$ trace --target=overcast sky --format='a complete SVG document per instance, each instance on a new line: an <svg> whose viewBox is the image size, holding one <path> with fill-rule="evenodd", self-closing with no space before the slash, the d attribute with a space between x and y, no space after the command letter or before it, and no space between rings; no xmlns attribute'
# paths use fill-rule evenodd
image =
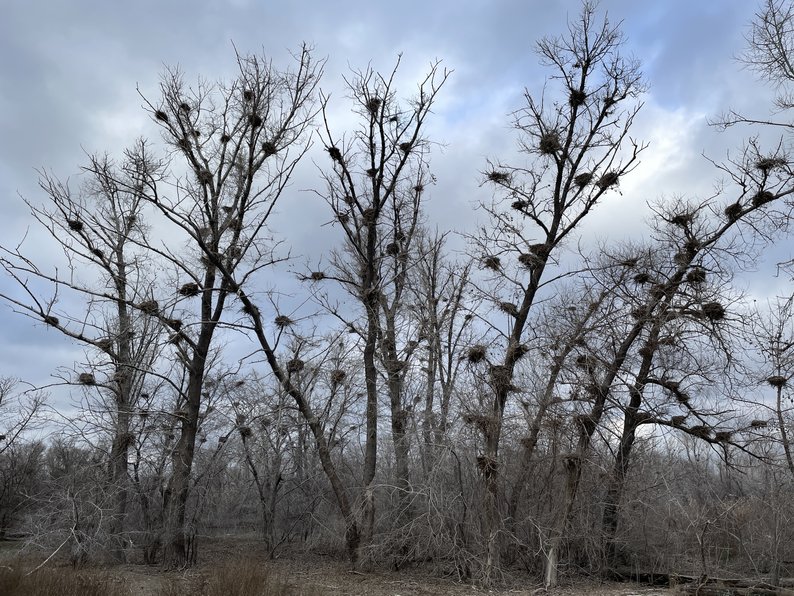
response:
<svg viewBox="0 0 794 596"><path fill-rule="evenodd" d="M429 132L443 147L431 157L438 183L432 188L427 209L429 222L443 229L471 230L477 216L472 207L490 192L480 184L486 158L509 155L515 145L507 114L520 106L523 89L541 90L544 75L532 46L540 36L560 33L580 9L575 0L487 0L371 2L268 2L264 0L140 0L123 3L105 0L3 0L0 21L0 196L3 202L0 235L6 245L22 239L30 220L19 196L41 201L35 168L46 168L62 178L77 176L86 152L108 151L116 155L139 135L156 135L136 89L154 98L163 65L181 65L189 81L199 75L213 80L231 76L235 71L233 45L242 53L263 51L280 64L304 41L313 45L318 56L328 58L322 88L332 95L334 109L345 110L342 76L371 62L375 69L390 70L399 52L404 56L400 80L411 83L402 91L410 96L415 82L434 58L455 71L440 97ZM750 131L716 132L706 121L729 108L767 116L772 93L733 59L744 48L743 36L757 4L751 0L604 0L601 5L612 22L622 21L628 41L626 51L640 60L650 88L632 136L651 143L640 166L598 210L588 224L589 235L616 241L641 228L647 201L671 195L702 196L711 191L716 175L700 154L720 159ZM41 383L58 366L70 366L80 352L43 325L36 325L2 307L0 314L2 373ZM281 205L275 227L289 239L294 254L317 260L321 255L319 226L329 218L324 205L305 189L320 186L315 165L307 160ZM46 257L47 244L33 246ZM771 283L758 294L773 292Z"/></svg>

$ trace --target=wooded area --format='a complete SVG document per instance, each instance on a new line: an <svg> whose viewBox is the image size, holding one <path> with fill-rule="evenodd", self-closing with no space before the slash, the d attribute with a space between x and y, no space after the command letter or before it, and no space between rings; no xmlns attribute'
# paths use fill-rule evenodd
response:
<svg viewBox="0 0 794 596"><path fill-rule="evenodd" d="M757 114L726 113L714 125L745 127L748 142L702 173L716 181L712 196L658 198L643 242L581 246L581 226L631 176L650 142L631 135L647 84L637 61L623 53L624 35L587 1L562 34L540 39L536 48L548 75L544 86L529 89L511 119L520 158L484 162L482 172L463 172L493 189L491 202L479 206L481 227L466 236L466 255L448 250L450 235L424 216L435 180L429 160L439 141L425 132L451 73L434 61L412 90L396 89L398 68L382 74L368 67L346 73L347 98L328 98L320 89L325 64L308 45L296 50L293 64L278 66L262 55L237 55L237 78L219 83L188 81L178 69L164 71L157 96L141 96L162 137L90 157L78 185L41 171L42 200L26 198L32 217L63 251L60 263L38 262L17 238L0 248L5 280L0 297L11 310L83 347L86 359L54 372L54 385L30 390L8 370L0 385L0 537L21 536L46 555L68 553L73 564L133 560L180 569L197 563L207 536L258 532L270 557L288 550L344 554L358 568L423 566L466 581L497 585L507 573L525 573L555 587L563 574L617 572L751 578L774 589L794 573L794 395L794 297L789 290L770 303L754 302L741 278L773 247L790 243L794 185L790 123ZM288 199L294 169L313 154L319 171L313 195L338 239L319 264L302 266L279 231L278 204ZM780 90L777 118L791 108L793 7L787 2L766 0L754 20L742 60ZM54 413L48 394L67 386L78 414ZM275 284L289 263L297 272L302 294L285 296ZM344 128L332 118L331 102L347 102L355 123ZM777 145L764 146L757 132L775 125L784 137ZM779 263L780 278L791 280L792 262Z"/></svg>

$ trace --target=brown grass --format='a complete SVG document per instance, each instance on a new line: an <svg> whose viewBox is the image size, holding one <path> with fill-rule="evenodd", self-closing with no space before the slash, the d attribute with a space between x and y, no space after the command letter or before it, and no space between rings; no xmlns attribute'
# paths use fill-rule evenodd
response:
<svg viewBox="0 0 794 596"><path fill-rule="evenodd" d="M125 585L105 574L100 572L83 570L77 571L67 568L41 569L30 575L26 575L27 570L17 564L10 566L0 566L0 594L7 596L36 596L48 594L63 596L131 596L131 593Z"/></svg>

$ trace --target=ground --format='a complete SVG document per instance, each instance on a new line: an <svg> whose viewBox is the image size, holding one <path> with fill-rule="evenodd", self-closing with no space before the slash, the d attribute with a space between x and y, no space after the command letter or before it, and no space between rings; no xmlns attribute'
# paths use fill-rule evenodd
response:
<svg viewBox="0 0 794 596"><path fill-rule="evenodd" d="M502 587L489 590L451 578L438 577L427 570L416 568L398 571L380 570L353 571L346 562L335 557L318 554L285 553L282 557L269 561L257 553L258 542L237 539L218 539L204 545L199 566L185 571L162 571L159 567L140 564L130 564L96 568L96 572L110 576L114 584L125 585L134 596L156 596L199 593L198 587L221 566L229 562L242 560L266 566L271 575L291 587L294 594L338 596L418 596L487 594L521 596L539 596L546 593L539 584L518 577L508 578ZM584 578L566 581L561 587L547 592L552 595L565 596L584 594L595 596L666 596L674 593L670 590L640 586L634 584L596 581ZM0 565L10 561L11 549L0 549ZM43 557L30 554L25 557L25 566L35 566L34 561L42 561ZM62 566L67 562L54 559L47 565Z"/></svg>

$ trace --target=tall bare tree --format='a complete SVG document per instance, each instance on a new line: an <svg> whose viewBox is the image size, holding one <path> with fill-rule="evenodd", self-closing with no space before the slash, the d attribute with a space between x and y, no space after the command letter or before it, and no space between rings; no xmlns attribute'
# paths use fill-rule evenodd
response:
<svg viewBox="0 0 794 596"><path fill-rule="evenodd" d="M483 452L478 460L486 490L486 558L483 575L486 582L493 580L500 563L501 511L499 450L504 413L510 394L517 388L513 381L517 361L525 354L524 336L532 325L531 312L542 288L548 284L547 267L553 266L564 243L573 238L580 224L606 194L614 190L635 165L643 146L627 136L640 106L636 101L644 87L637 63L620 55L623 37L618 27L598 18L594 2L584 2L579 18L570 23L567 35L543 38L536 46L542 62L551 70L550 80L562 88L559 96L525 94L526 106L515 113L514 125L519 135L519 147L529 163L516 166L493 162L485 177L496 187L497 199L485 208L492 221L472 243L489 275L485 291L507 317L509 325L500 334L504 352L490 367L491 402L487 411L488 423L483 425Z"/></svg>

